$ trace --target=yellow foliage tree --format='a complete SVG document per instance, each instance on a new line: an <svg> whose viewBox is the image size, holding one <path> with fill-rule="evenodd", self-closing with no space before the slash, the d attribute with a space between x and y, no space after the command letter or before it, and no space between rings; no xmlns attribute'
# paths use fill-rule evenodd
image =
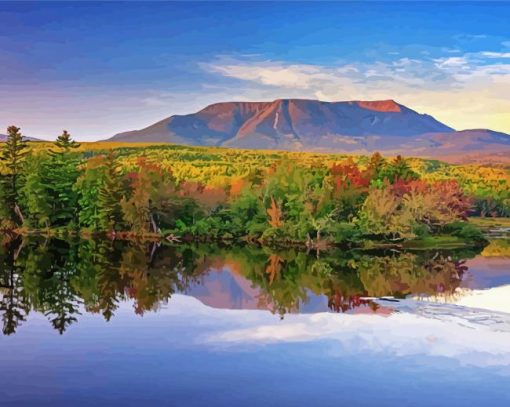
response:
<svg viewBox="0 0 510 407"><path fill-rule="evenodd" d="M273 197L271 197L271 205L269 209L267 209L267 213L269 217L269 224L274 228L278 228L283 226L281 204L277 203Z"/></svg>

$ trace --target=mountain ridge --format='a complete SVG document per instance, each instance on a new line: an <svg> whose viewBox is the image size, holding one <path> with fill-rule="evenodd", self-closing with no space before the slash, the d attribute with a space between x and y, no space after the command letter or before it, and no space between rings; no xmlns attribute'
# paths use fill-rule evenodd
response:
<svg viewBox="0 0 510 407"><path fill-rule="evenodd" d="M277 99L269 102L220 102L209 105L195 113L170 116L143 129L116 134L107 141L152 142L169 142L179 144L202 146L218 146L238 148L302 151L369 153L375 151L421 156L438 156L466 152L482 152L487 153L510 149L510 135L483 129L457 131L427 114L422 114L393 100L325 102L311 99Z"/></svg>

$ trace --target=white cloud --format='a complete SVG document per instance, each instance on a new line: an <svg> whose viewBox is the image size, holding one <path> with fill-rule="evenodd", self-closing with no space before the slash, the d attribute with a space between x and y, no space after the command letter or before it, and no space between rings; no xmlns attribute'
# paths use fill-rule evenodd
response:
<svg viewBox="0 0 510 407"><path fill-rule="evenodd" d="M482 39L488 38L488 36L484 34L473 34L461 33L463 34L458 34L454 36L454 40L455 39L459 41L467 41L469 42L477 40Z"/></svg>
<svg viewBox="0 0 510 407"><path fill-rule="evenodd" d="M321 78L328 79L326 74L319 69L312 66L302 65L295 65L283 66L279 64L267 63L263 63L253 67L236 65L229 65L219 66L211 65L211 71L220 73L225 76L239 79L259 82L265 85L281 86L308 89L313 81Z"/></svg>
<svg viewBox="0 0 510 407"><path fill-rule="evenodd" d="M244 98L249 100L252 92L257 87L271 98L293 97L318 98L326 101L368 99L394 99L416 110L428 113L458 129L485 127L510 133L510 113L508 109L508 96L510 92L510 64L494 61L497 53L499 58L506 58L506 53L487 52L475 53L437 58L414 59L410 58L399 58L389 62L356 63L334 66L303 64L294 64L281 61L262 61L255 59L229 59L224 57L201 66L207 71L242 82L236 84L237 92L243 94L243 86L249 84L249 88L244 88Z"/></svg>
<svg viewBox="0 0 510 407"><path fill-rule="evenodd" d="M486 57L491 58L510 58L510 52L482 52L481 54Z"/></svg>
<svg viewBox="0 0 510 407"><path fill-rule="evenodd" d="M456 69L468 69L469 65L468 58L464 56L460 57L451 57L434 59L437 69L450 70L451 68Z"/></svg>

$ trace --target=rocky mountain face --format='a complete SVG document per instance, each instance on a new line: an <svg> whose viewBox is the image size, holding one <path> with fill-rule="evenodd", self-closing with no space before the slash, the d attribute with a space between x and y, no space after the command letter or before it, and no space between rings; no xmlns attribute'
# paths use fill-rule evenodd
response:
<svg viewBox="0 0 510 407"><path fill-rule="evenodd" d="M483 129L457 131L426 114L421 114L393 100L368 101L326 102L314 100L290 99L279 99L271 102L230 102L213 104L196 113L185 115L174 115L143 129L121 133L114 136L108 141L143 142L168 142L188 145L307 151L369 153L375 151L420 156L448 156L454 154L488 154L492 152L510 151L510 135Z"/></svg>

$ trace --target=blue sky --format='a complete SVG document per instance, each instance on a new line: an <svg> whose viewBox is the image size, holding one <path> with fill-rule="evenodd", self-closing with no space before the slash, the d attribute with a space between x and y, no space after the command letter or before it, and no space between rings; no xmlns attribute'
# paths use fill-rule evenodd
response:
<svg viewBox="0 0 510 407"><path fill-rule="evenodd" d="M143 127L172 114L193 112L212 102L231 100L269 100L286 97L318 98L323 100L394 99L416 110L432 114L456 128L484 127L510 132L510 3L445 3L385 2L231 3L21 3L0 3L0 129L16 123L27 135L53 138L65 127L81 141L103 138L120 131Z"/></svg>

